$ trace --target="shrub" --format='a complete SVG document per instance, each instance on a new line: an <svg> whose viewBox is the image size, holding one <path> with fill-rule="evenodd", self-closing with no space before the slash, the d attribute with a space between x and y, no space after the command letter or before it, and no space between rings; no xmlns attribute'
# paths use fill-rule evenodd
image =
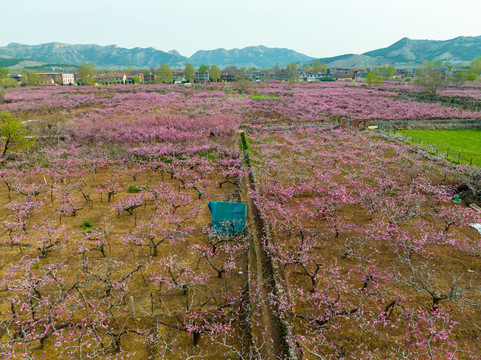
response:
<svg viewBox="0 0 481 360"><path fill-rule="evenodd" d="M129 185L128 190L126 190L130 193L138 193L143 190L135 185Z"/></svg>
<svg viewBox="0 0 481 360"><path fill-rule="evenodd" d="M14 88L20 86L20 82L14 79L8 78L6 79L1 79L0 82L0 87L5 88Z"/></svg>
<svg viewBox="0 0 481 360"><path fill-rule="evenodd" d="M84 229L91 228L92 226L90 222L86 221L85 221L79 226Z"/></svg>

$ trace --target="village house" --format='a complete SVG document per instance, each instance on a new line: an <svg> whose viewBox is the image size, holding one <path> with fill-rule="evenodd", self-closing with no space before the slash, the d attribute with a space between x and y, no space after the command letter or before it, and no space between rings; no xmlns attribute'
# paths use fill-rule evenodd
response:
<svg viewBox="0 0 481 360"><path fill-rule="evenodd" d="M353 72L352 74L351 68L346 68L335 67L331 68L328 68L327 75L336 79L339 80L353 79Z"/></svg>
<svg viewBox="0 0 481 360"><path fill-rule="evenodd" d="M223 70L221 73L220 81L225 82L231 82L235 81L236 75L231 72Z"/></svg>
<svg viewBox="0 0 481 360"><path fill-rule="evenodd" d="M63 85L66 85L75 84L74 74L68 73L39 73L39 75L45 79L47 84L48 83Z"/></svg>
<svg viewBox="0 0 481 360"><path fill-rule="evenodd" d="M400 76L404 76L414 77L416 73L416 69L414 68L397 68L396 71L396 75Z"/></svg>
<svg viewBox="0 0 481 360"><path fill-rule="evenodd" d="M312 82L321 81L319 80L327 76L324 76L326 75L312 73L307 73L303 74L300 74L300 80L308 82Z"/></svg>
<svg viewBox="0 0 481 360"><path fill-rule="evenodd" d="M143 74L143 82L146 83L155 83L156 79L157 79L157 75L155 74Z"/></svg>
<svg viewBox="0 0 481 360"><path fill-rule="evenodd" d="M14 79L18 81L21 81L22 77L22 75L20 74L11 74L9 75L8 76L8 77Z"/></svg>
<svg viewBox="0 0 481 360"><path fill-rule="evenodd" d="M369 70L365 68L352 68L351 71L353 79L356 78L364 78L369 72Z"/></svg>
<svg viewBox="0 0 481 360"><path fill-rule="evenodd" d="M144 74L142 73L136 72L132 72L128 74L126 74L126 84L134 84L139 83L143 84L145 80L144 79Z"/></svg>
<svg viewBox="0 0 481 360"><path fill-rule="evenodd" d="M207 72L200 72L196 71L195 74L195 82L197 83L204 82L208 82L209 80L209 73Z"/></svg>
<svg viewBox="0 0 481 360"><path fill-rule="evenodd" d="M178 84L182 83L186 81L184 77L184 70L180 69L178 69L172 71L173 78L173 82L177 84Z"/></svg>
<svg viewBox="0 0 481 360"><path fill-rule="evenodd" d="M95 77L95 79L97 83L106 85L107 84L125 84L127 80L127 75L124 73L106 73L104 74L100 74Z"/></svg>

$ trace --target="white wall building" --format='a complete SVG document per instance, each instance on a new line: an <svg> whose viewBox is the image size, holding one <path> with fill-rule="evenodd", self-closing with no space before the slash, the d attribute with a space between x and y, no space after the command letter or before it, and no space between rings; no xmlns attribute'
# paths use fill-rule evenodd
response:
<svg viewBox="0 0 481 360"><path fill-rule="evenodd" d="M43 76L50 79L52 83L55 83L63 85L75 84L74 74L66 73L40 73L39 75Z"/></svg>

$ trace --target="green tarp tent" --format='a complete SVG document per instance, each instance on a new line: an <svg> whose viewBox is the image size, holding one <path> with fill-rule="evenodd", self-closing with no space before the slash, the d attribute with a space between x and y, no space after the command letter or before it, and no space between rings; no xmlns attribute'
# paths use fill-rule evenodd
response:
<svg viewBox="0 0 481 360"><path fill-rule="evenodd" d="M246 224L246 220L247 208L245 203L222 202L210 201L208 206L212 214L212 235L231 235L244 232Z"/></svg>

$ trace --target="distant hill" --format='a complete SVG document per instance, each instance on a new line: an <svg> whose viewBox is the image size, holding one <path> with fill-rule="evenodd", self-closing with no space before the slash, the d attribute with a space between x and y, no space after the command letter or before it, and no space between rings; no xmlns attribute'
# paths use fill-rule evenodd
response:
<svg viewBox="0 0 481 360"><path fill-rule="evenodd" d="M331 67L366 67L382 65L394 65L398 66L415 65L421 64L425 59L430 61L437 60L456 62L468 62L481 55L481 36L473 37L467 37L461 36L453 39L440 41L434 40L416 40L404 38L387 47L367 52L360 55L350 54L327 58L318 59L325 62Z"/></svg>
<svg viewBox="0 0 481 360"><path fill-rule="evenodd" d="M210 51L202 50L198 51L188 59L194 64L215 64L222 67L233 65L240 67L272 67L277 64L282 65L293 62L305 62L315 59L308 56L286 48L270 48L263 46L252 46L239 49L233 49L229 50L223 49L208 50Z"/></svg>
<svg viewBox="0 0 481 360"><path fill-rule="evenodd" d="M348 54L338 56L318 59L322 62L327 63L329 67L334 68L332 67L349 68L366 68L384 65L381 61L371 57L364 55Z"/></svg>
<svg viewBox="0 0 481 360"><path fill-rule="evenodd" d="M8 46L0 47L0 66L7 66L11 68L20 68L34 65L53 64L77 65L87 62L93 62L100 68L118 68L122 67L143 68L158 68L161 63L166 63L173 67L182 67L189 62L196 66L203 64L215 64L221 67L232 65L239 66L268 68L277 64L284 66L288 63L293 62L304 64L313 62L314 58L286 48L271 48L264 46L251 46L240 49L231 49L199 50L189 58L173 50L166 52L152 48L138 48L128 49L112 45L107 46L93 45L74 45L59 43L50 43L38 45L25 45L11 42ZM346 54L333 57L318 59L327 63L329 67L364 68L388 64L398 66L415 66L421 64L425 60L439 60L456 62L468 62L481 55L481 36L473 37L465 37L461 36L450 40L439 41L433 40L415 40L404 38L387 47L360 54Z"/></svg>
<svg viewBox="0 0 481 360"><path fill-rule="evenodd" d="M11 67L16 65L22 62L22 60L13 58L0 57L0 67Z"/></svg>
<svg viewBox="0 0 481 360"><path fill-rule="evenodd" d="M162 63L168 63L174 66L186 63L187 58L179 54L175 51L169 52L165 52L151 48L139 48L129 49L123 48L113 45L108 46L90 45L74 45L59 43L50 43L38 45L26 45L15 43L11 43L5 47L0 47L0 55L5 55L17 58L39 61L47 63L58 63L76 65L87 62L94 62L100 67L124 67L128 66L137 67L157 67Z"/></svg>
<svg viewBox="0 0 481 360"><path fill-rule="evenodd" d="M314 58L283 48L270 48L263 46L253 46L240 49L227 50L223 49L196 52L192 57L188 58L173 50L166 52L152 48L139 48L127 49L112 45L108 46L90 45L74 45L59 43L50 43L38 45L25 45L11 42L7 47L0 47L0 57L12 60L4 63L14 63L13 58L37 61L44 63L55 63L77 65L87 62L93 62L99 67L112 68L125 67L142 68L157 67L162 63L166 63L173 67L183 66L189 62L195 65L205 64L209 65L214 64L223 67L228 65L243 66L269 67L276 64L283 65L291 62L308 61Z"/></svg>
<svg viewBox="0 0 481 360"><path fill-rule="evenodd" d="M456 62L470 61L481 55L481 36L475 37L466 37L462 36L453 39L441 41L429 40L413 40L408 38L404 38L393 44L389 47L367 52L362 55L372 57L384 63L391 64L419 63L425 60L438 60Z"/></svg>

